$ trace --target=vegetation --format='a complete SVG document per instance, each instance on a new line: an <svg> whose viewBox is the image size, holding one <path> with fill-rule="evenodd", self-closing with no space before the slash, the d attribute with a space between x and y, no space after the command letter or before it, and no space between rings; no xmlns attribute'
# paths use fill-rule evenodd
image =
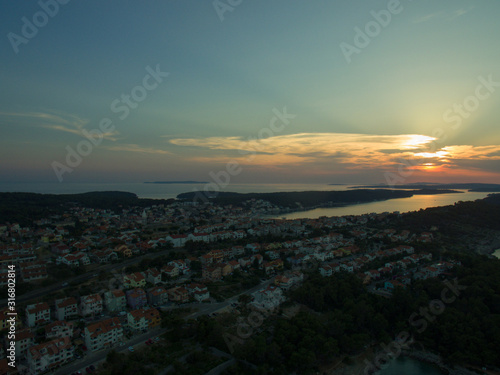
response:
<svg viewBox="0 0 500 375"><path fill-rule="evenodd" d="M161 204L169 204L174 200L142 199L138 198L136 194L125 192L111 191L109 192L93 192L78 194L62 194L58 195L52 194L22 193L0 193L0 223L11 222L16 222L22 225L32 225L35 220L49 217L53 215L62 215L69 207L80 205L86 207L113 210L120 213L122 209L135 206L144 207Z"/></svg>
<svg viewBox="0 0 500 375"><path fill-rule="evenodd" d="M408 191L384 189L372 189L368 190L358 189L357 190L341 191L320 191L298 192L255 193L244 194L228 192L219 192L216 197L210 199L215 203L222 205L237 205L241 206L245 202L252 199L259 200L265 200L276 206L292 208L309 207L319 206L328 204L333 205L340 205L400 198L410 197L420 192L416 190L412 191ZM197 193L190 192L179 194L177 198L191 200L197 198ZM450 192L450 191L429 190L425 194L436 194Z"/></svg>

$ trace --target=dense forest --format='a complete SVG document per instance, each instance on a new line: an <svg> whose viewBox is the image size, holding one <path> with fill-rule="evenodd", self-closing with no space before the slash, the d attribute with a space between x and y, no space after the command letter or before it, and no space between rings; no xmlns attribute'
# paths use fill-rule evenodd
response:
<svg viewBox="0 0 500 375"><path fill-rule="evenodd" d="M301 374L316 373L321 365L346 356L357 356L369 347L381 348L380 344L387 346L403 333L409 333L408 348L417 348L440 354L446 363L482 366L486 364L500 366L500 359L497 349L500 345L500 261L474 255L459 257L464 265L455 271L456 281L450 281L451 285L456 285L459 290L456 297L443 302L443 290L449 285L438 279L414 282L408 289L397 288L390 299L368 293L357 277L349 274L342 274L329 278L313 275L298 289L291 293L290 298L303 306L301 312L290 318L279 316L267 320L265 328L244 342L235 352L236 357L255 365L259 374L289 374L295 371Z"/></svg>
<svg viewBox="0 0 500 375"><path fill-rule="evenodd" d="M127 192L110 191L108 192L93 192L78 194L57 194L17 193L0 193L0 223L4 223L8 222L12 223L16 222L22 225L32 225L33 221L53 215L63 214L69 207L77 205L90 208L109 209L119 213L124 208L136 206L143 207L154 205L171 203L174 200L142 199L138 198L136 194Z"/></svg>

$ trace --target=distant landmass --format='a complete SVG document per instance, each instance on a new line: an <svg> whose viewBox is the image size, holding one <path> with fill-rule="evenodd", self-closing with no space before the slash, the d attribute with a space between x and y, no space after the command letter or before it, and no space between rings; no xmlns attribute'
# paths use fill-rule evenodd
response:
<svg viewBox="0 0 500 375"><path fill-rule="evenodd" d="M454 189L467 190L471 192L500 192L500 184L471 183L455 183L445 184L435 183L419 182L421 183L416 183L396 185L391 188L394 189L426 189L430 188L435 189ZM382 184L378 185L365 185L353 187L358 189L371 188L379 189L387 185Z"/></svg>
<svg viewBox="0 0 500 375"><path fill-rule="evenodd" d="M429 195L453 193L457 193L460 191L439 189L430 189L413 190L373 189L358 189L343 191L315 191L293 192L257 193L249 193L221 192L217 193L207 192L188 192L177 195L177 199L192 201L208 199L216 204L241 206L244 202L253 199L267 201L275 205L292 209L341 206L359 203L364 203L399 198L406 198L415 195Z"/></svg>
<svg viewBox="0 0 500 375"><path fill-rule="evenodd" d="M54 215L59 215L64 213L68 207L75 206L113 210L118 213L123 209L136 206L145 207L161 204L170 204L175 199L151 199L139 198L135 193L116 191L103 191L99 192L92 192L77 194L58 194L20 193L0 192L0 223L11 222L17 222L22 225L29 225L35 220Z"/></svg>
<svg viewBox="0 0 500 375"><path fill-rule="evenodd" d="M143 183L150 184L205 184L209 182L203 181L152 181L150 182L145 182Z"/></svg>

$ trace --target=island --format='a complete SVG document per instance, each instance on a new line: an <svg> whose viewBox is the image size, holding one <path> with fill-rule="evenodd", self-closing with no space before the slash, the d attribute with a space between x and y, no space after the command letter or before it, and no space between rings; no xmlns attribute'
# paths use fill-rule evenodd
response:
<svg viewBox="0 0 500 375"><path fill-rule="evenodd" d="M500 184L473 183L453 183L445 184L422 182L417 183L406 184L396 185L391 188L396 189L454 189L467 190L470 192L500 192ZM386 185L363 185L359 186L352 187L361 189L372 188L378 189L383 187Z"/></svg>
<svg viewBox="0 0 500 375"><path fill-rule="evenodd" d="M146 181L145 184L206 184L209 182L203 181Z"/></svg>

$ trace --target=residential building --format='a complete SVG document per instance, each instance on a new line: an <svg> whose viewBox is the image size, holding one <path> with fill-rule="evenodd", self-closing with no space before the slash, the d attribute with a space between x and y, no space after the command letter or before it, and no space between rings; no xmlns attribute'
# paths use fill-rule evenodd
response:
<svg viewBox="0 0 500 375"><path fill-rule="evenodd" d="M112 312L120 312L125 310L127 305L127 301L125 293L120 289L112 290L104 293L104 304L107 311Z"/></svg>
<svg viewBox="0 0 500 375"><path fill-rule="evenodd" d="M198 302L202 302L208 300L210 297L210 293L209 295L208 289L205 285L197 283L191 283L185 287L189 294L190 294L192 298Z"/></svg>
<svg viewBox="0 0 500 375"><path fill-rule="evenodd" d="M40 303L28 305L26 308L26 322L29 327L33 327L40 324L44 324L50 322L50 308L47 302L41 302Z"/></svg>
<svg viewBox="0 0 500 375"><path fill-rule="evenodd" d="M160 306L167 303L168 301L168 294L165 288L161 287L153 287L147 291L147 300L150 306L151 305L156 306Z"/></svg>
<svg viewBox="0 0 500 375"><path fill-rule="evenodd" d="M34 375L49 371L58 367L72 359L73 359L73 346L69 337L62 337L32 347L28 350L27 357L28 366L30 373Z"/></svg>
<svg viewBox="0 0 500 375"><path fill-rule="evenodd" d="M285 299L283 295L282 291L278 286L271 285L266 288L253 293L252 294L254 300L251 304L254 308L270 310L275 308L279 306Z"/></svg>
<svg viewBox="0 0 500 375"><path fill-rule="evenodd" d="M325 277L327 277L332 276L333 272L332 268L330 265L326 264L319 267L320 274Z"/></svg>
<svg viewBox="0 0 500 375"><path fill-rule="evenodd" d="M59 299L55 301L55 313L56 319L61 320L68 320L78 315L78 305L77 300L73 297L66 297L68 298Z"/></svg>
<svg viewBox="0 0 500 375"><path fill-rule="evenodd" d="M179 270L179 274L185 274L189 272L190 270L190 268L188 264L185 260L181 259L177 259L169 262L166 264L171 265L177 267Z"/></svg>
<svg viewBox="0 0 500 375"><path fill-rule="evenodd" d="M189 298L189 294L187 290L183 287L173 287L175 288L168 289L167 292L170 300L176 302L183 303L188 302Z"/></svg>
<svg viewBox="0 0 500 375"><path fill-rule="evenodd" d="M283 275L277 275L274 280L274 284L284 290L288 290L293 284L293 280Z"/></svg>
<svg viewBox="0 0 500 375"><path fill-rule="evenodd" d="M231 267L232 267L232 271L234 272L236 270L240 269L240 265L238 261L236 260L232 260L228 262Z"/></svg>
<svg viewBox="0 0 500 375"><path fill-rule="evenodd" d="M147 304L147 296L145 291L141 288L136 288L126 292L126 294L127 304L133 309L137 309Z"/></svg>
<svg viewBox="0 0 500 375"><path fill-rule="evenodd" d="M144 273L140 272L136 272L124 276L124 278L123 282L125 287L128 288L141 288L145 286L146 284L146 279Z"/></svg>
<svg viewBox="0 0 500 375"><path fill-rule="evenodd" d="M386 281L384 284L384 288L387 290L392 292L396 287L406 288L404 287L406 287L403 283L398 280L393 280L389 281Z"/></svg>
<svg viewBox="0 0 500 375"><path fill-rule="evenodd" d="M179 270L176 266L172 265L167 265L163 267L162 266L161 272L171 279L178 276L179 274Z"/></svg>
<svg viewBox="0 0 500 375"><path fill-rule="evenodd" d="M159 326L161 323L161 318L159 313L157 309L153 308L146 308L144 309L139 309L131 311L127 314L127 319L128 325L132 330L139 331L143 331Z"/></svg>
<svg viewBox="0 0 500 375"><path fill-rule="evenodd" d="M154 285L161 283L161 272L159 271L155 268L151 268L146 271L146 281Z"/></svg>
<svg viewBox="0 0 500 375"><path fill-rule="evenodd" d="M21 320L19 316L20 315L8 315L9 311L9 307L5 307L0 310L0 331L10 328L10 326L9 319L10 319L14 318L16 321L15 325L18 329L21 325Z"/></svg>
<svg viewBox="0 0 500 375"><path fill-rule="evenodd" d="M94 316L103 313L103 304L102 297L98 294L91 294L93 295L82 296L80 303L80 314L83 316L87 316L91 315Z"/></svg>
<svg viewBox="0 0 500 375"><path fill-rule="evenodd" d="M19 356L24 355L24 354L34 343L34 335L29 327L16 332L15 338L14 341L15 341L16 353Z"/></svg>
<svg viewBox="0 0 500 375"><path fill-rule="evenodd" d="M172 243L173 247L182 247L186 243L188 239L188 235L184 234L179 234L181 235L170 235L166 237L165 236L165 241Z"/></svg>
<svg viewBox="0 0 500 375"><path fill-rule="evenodd" d="M121 324L119 318L115 317L100 321L86 326L84 332L85 344L90 351L95 351L112 346L122 340L123 334L123 329Z"/></svg>
<svg viewBox="0 0 500 375"><path fill-rule="evenodd" d="M220 280L222 277L222 271L221 267L217 266L208 266L203 268L202 273L202 278L206 280L215 281Z"/></svg>
<svg viewBox="0 0 500 375"><path fill-rule="evenodd" d="M53 339L63 337L72 337L74 330L74 323L70 322L66 322L64 319L59 321L53 322L45 326L45 335L46 339Z"/></svg>
<svg viewBox="0 0 500 375"><path fill-rule="evenodd" d="M222 263L221 265L220 263L221 271L221 275L224 276L225 276L232 273L233 269L231 265L228 263Z"/></svg>

